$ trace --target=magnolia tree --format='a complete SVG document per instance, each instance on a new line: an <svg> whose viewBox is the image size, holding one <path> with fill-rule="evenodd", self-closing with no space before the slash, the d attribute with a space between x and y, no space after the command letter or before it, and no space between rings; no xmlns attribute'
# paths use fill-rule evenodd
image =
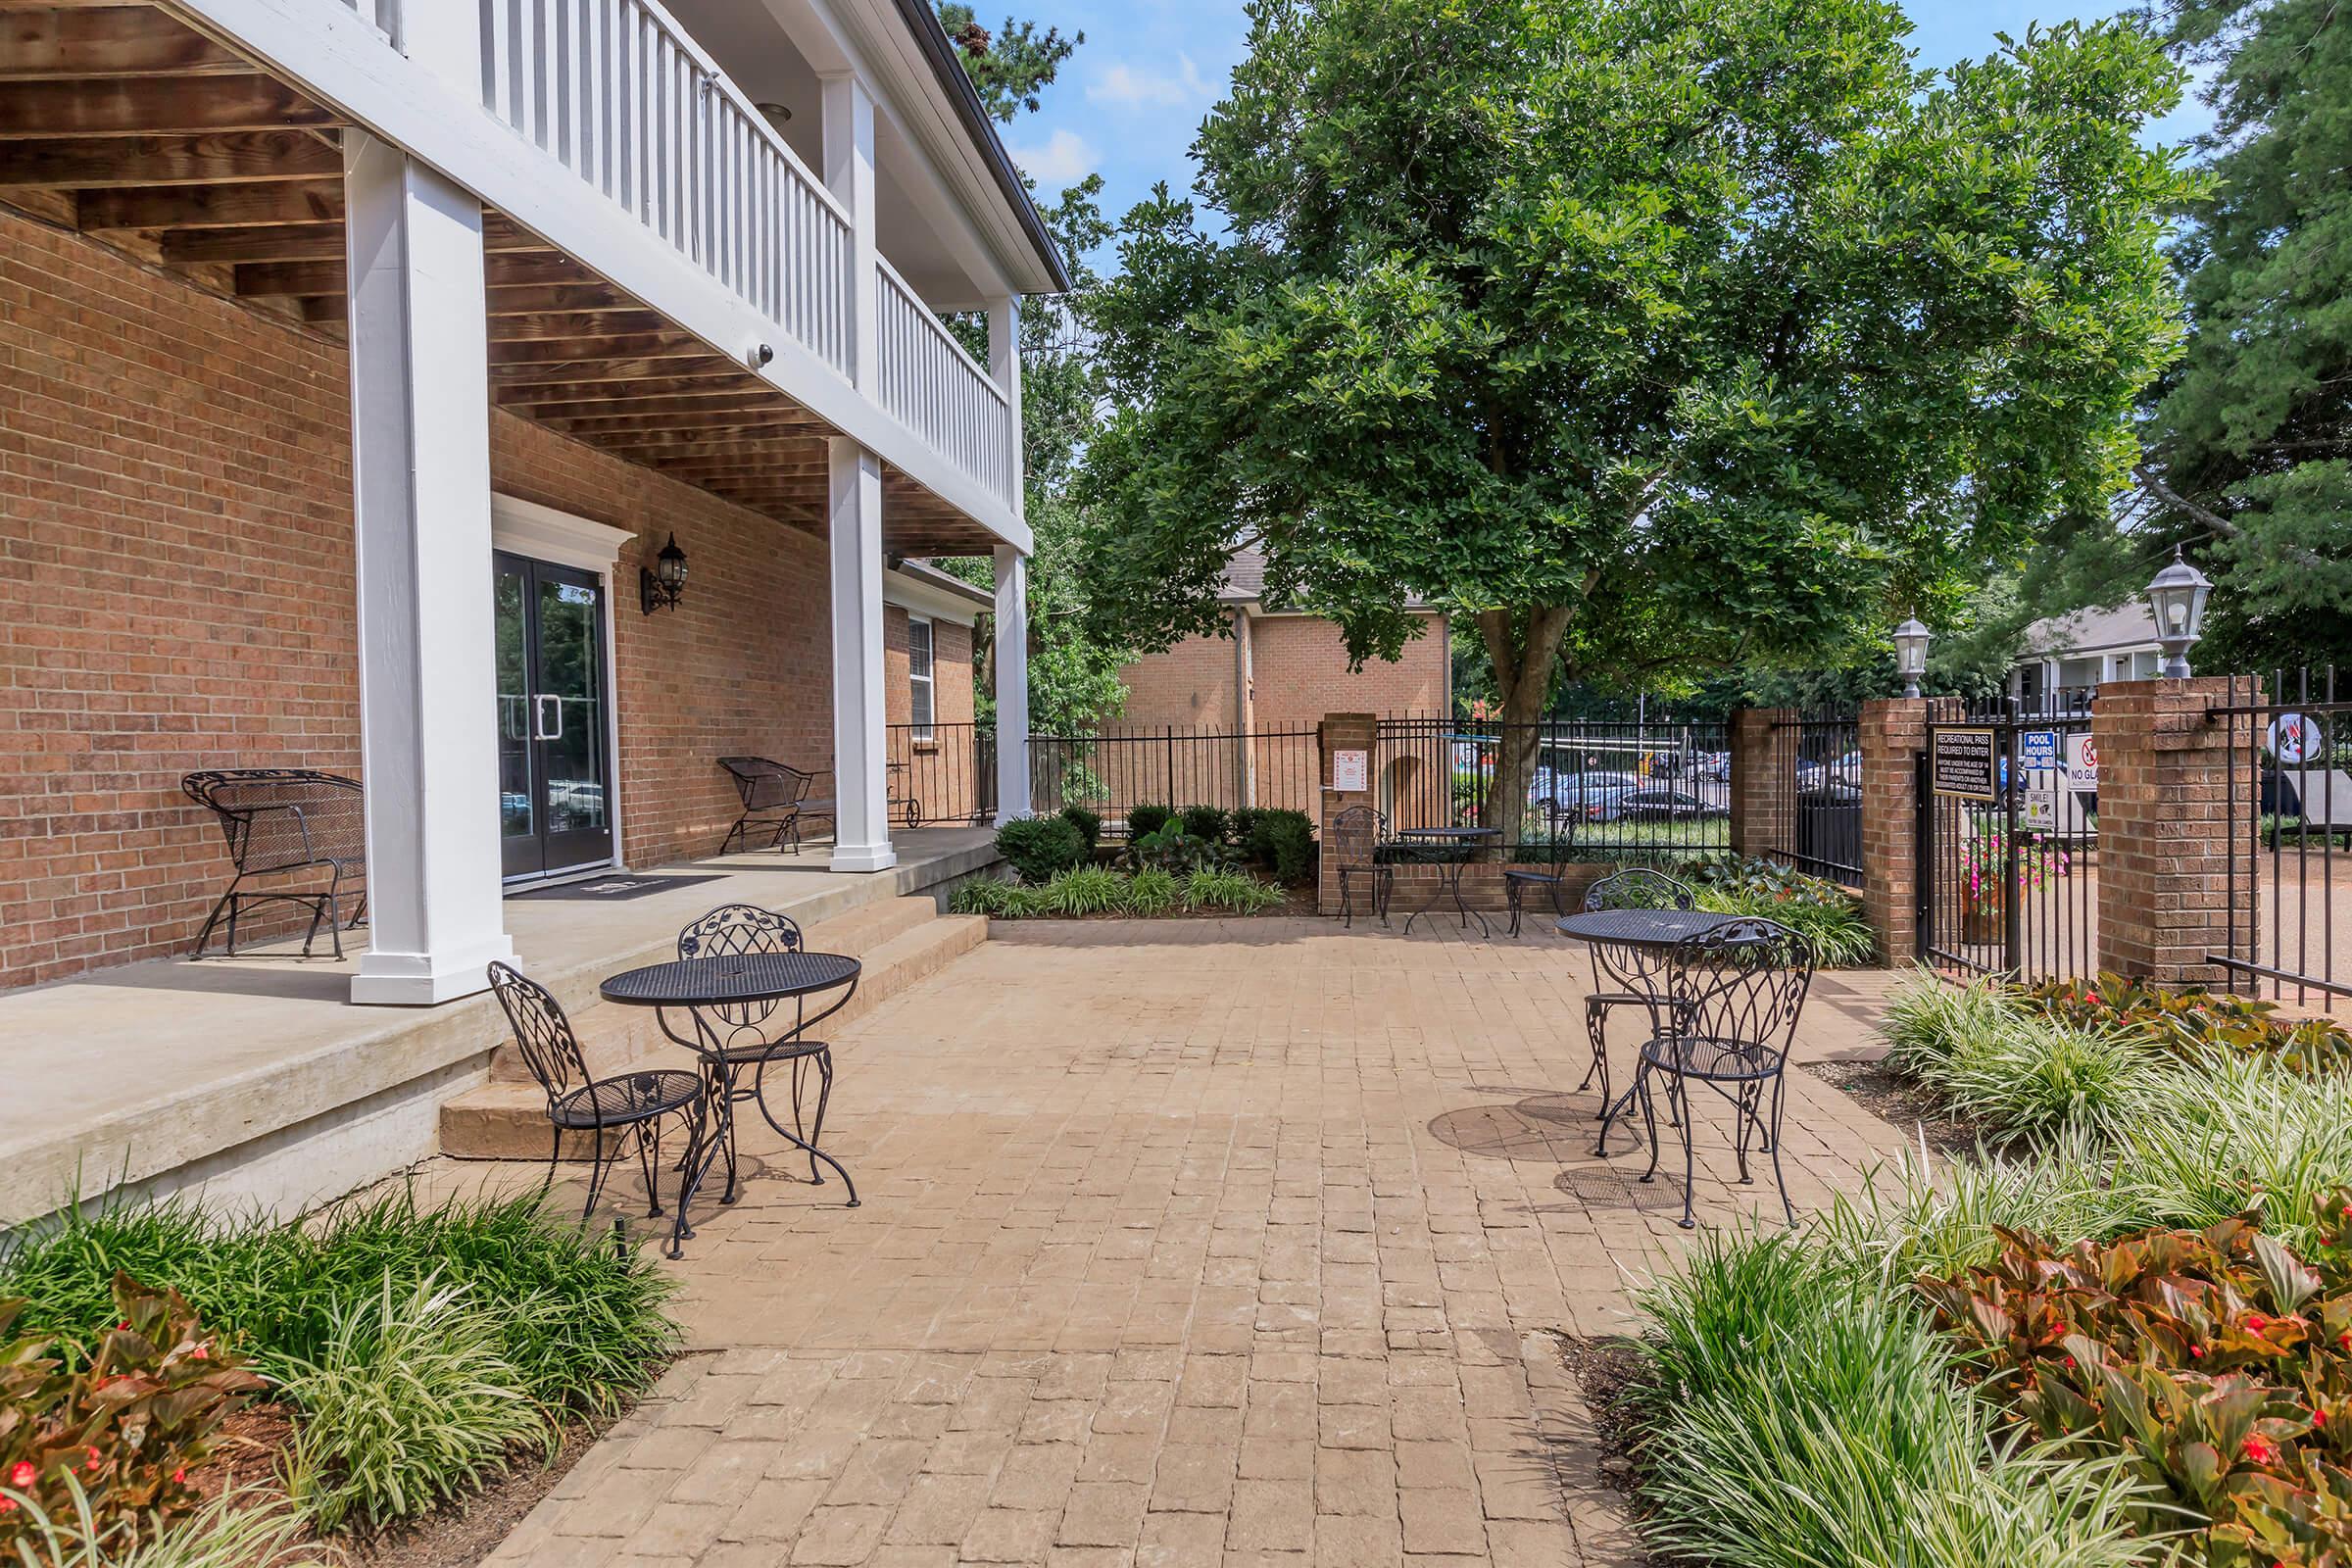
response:
<svg viewBox="0 0 2352 1568"><path fill-rule="evenodd" d="M1245 542L1265 550L1268 594L1336 617L1353 661L1398 656L1417 595L1472 617L1493 661L1506 723L1539 719L1555 677L1624 683L1838 654L1965 584L2057 516L2099 512L2131 469L2132 400L2175 349L2177 306L2159 248L2162 213L2184 192L2173 156L2142 143L2143 126L2177 101L2180 72L2132 24L2063 25L1938 75L1915 67L1894 6L1852 0L1254 0L1250 56L1199 135L1197 203L1155 192L1121 226L1122 271L1087 302L1109 412L1086 452L1088 601L1107 628L1153 646L1221 627L1213 596L1223 561ZM1537 735L1519 727L1500 750L1491 825L1525 799Z"/></svg>

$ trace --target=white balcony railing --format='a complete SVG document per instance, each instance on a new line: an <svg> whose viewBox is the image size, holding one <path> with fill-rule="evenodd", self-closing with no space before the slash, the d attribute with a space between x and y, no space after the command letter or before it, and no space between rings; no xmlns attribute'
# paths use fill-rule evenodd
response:
<svg viewBox="0 0 2352 1568"><path fill-rule="evenodd" d="M389 40L398 38L400 0L339 0L343 6L373 26Z"/></svg>
<svg viewBox="0 0 2352 1568"><path fill-rule="evenodd" d="M483 29L483 101L492 114L620 206L838 372L849 374L852 235L849 216L685 30L653 0L479 0ZM397 0L353 0L364 13Z"/></svg>
<svg viewBox="0 0 2352 1568"><path fill-rule="evenodd" d="M1010 412L1005 394L887 262L880 262L877 309L880 398L881 406L934 450L999 499L1011 503Z"/></svg>

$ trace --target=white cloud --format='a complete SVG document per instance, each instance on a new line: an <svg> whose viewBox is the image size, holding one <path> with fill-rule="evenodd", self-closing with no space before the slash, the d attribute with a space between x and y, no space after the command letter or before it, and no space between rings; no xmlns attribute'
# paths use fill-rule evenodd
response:
<svg viewBox="0 0 2352 1568"><path fill-rule="evenodd" d="M1090 82L1085 93L1090 101L1133 107L1156 106L1181 107L1191 103L1204 103L1214 95L1190 54L1178 53L1179 69L1173 74L1135 69L1124 63L1115 63Z"/></svg>
<svg viewBox="0 0 2352 1568"><path fill-rule="evenodd" d="M1072 184L1094 171L1100 163L1100 153L1089 141L1071 130L1060 128L1054 131L1043 146L1015 146L1009 149L1014 160L1024 172L1045 187Z"/></svg>

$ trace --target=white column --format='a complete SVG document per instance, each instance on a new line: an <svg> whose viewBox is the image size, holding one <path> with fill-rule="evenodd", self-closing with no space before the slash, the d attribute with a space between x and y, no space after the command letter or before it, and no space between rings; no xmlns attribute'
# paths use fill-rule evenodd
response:
<svg viewBox="0 0 2352 1568"><path fill-rule="evenodd" d="M1007 498L1017 517L1025 517L1025 501L1020 352L1020 297L1010 294L992 303L987 323L991 377L1005 396L1008 414L1005 469L1008 480Z"/></svg>
<svg viewBox="0 0 2352 1568"><path fill-rule="evenodd" d="M995 684L999 825L1031 814L1026 582L1027 559L1011 546L1000 545L995 550L995 645L993 662Z"/></svg>
<svg viewBox="0 0 2352 1568"><path fill-rule="evenodd" d="M363 749L370 942L350 990L354 1003L431 1004L484 989L486 962L514 956L503 926L495 713L486 313L481 207L472 194L356 127L345 132L348 302Z"/></svg>
<svg viewBox="0 0 2352 1568"><path fill-rule="evenodd" d="M823 174L828 190L846 207L852 219L851 292L849 308L851 380L870 396L878 394L878 288L876 224L874 103L864 84L851 74L824 77L821 97Z"/></svg>
<svg viewBox="0 0 2352 1568"><path fill-rule="evenodd" d="M834 436L828 442L831 619L833 638L833 705L836 840L830 867L842 871L879 871L896 864L887 816L887 756L883 605L881 461L849 437Z"/></svg>

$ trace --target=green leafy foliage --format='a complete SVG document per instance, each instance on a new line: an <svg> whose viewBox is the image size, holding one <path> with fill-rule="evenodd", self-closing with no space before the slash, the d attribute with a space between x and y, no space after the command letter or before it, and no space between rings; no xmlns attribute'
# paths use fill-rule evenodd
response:
<svg viewBox="0 0 2352 1568"><path fill-rule="evenodd" d="M68 1506L55 1512L26 1497L20 1501L27 1515L23 1534L7 1558L12 1568L339 1568L343 1556L332 1547L307 1543L305 1519L283 1496L231 1488L177 1519L167 1521L155 1517L107 1519L77 1478L67 1478Z"/></svg>
<svg viewBox="0 0 2352 1568"><path fill-rule="evenodd" d="M2114 1463L2049 1455L1995 1439L1996 1407L1953 1382L1954 1348L1934 1331L1916 1300L1844 1268L1796 1237L1739 1238L1709 1232L1681 1268L1642 1297L1652 1329L1641 1346L1648 1373L1637 1396L1648 1535L1676 1556L1735 1568L1816 1568L1829 1564L1902 1564L1912 1568L1974 1568L2033 1564L2063 1568L2118 1568L2140 1561L2145 1543L2131 1537L2132 1488Z"/></svg>
<svg viewBox="0 0 2352 1568"><path fill-rule="evenodd" d="M1035 913L1064 916L1079 916L1107 912L1125 907L1128 900L1128 880L1115 869L1102 866L1082 866L1060 873L1036 890L1031 905Z"/></svg>
<svg viewBox="0 0 2352 1568"><path fill-rule="evenodd" d="M198 1504L184 1469L203 1458L220 1422L266 1385L234 1351L202 1326L177 1293L150 1291L119 1272L110 1284L114 1320L72 1367L51 1337L34 1334L0 1343L0 1555L14 1555L45 1520L80 1520L89 1536L165 1524ZM24 1300L0 1300L0 1337L8 1336L25 1314Z"/></svg>
<svg viewBox="0 0 2352 1568"><path fill-rule="evenodd" d="M1070 804L1063 807L1058 814L1079 831L1087 851L1091 854L1099 845L1102 823L1100 813L1082 805Z"/></svg>
<svg viewBox="0 0 2352 1568"><path fill-rule="evenodd" d="M1140 804L1129 808L1124 815L1128 834L1131 840L1154 833L1176 817L1176 813L1172 808L1157 805Z"/></svg>
<svg viewBox="0 0 2352 1568"><path fill-rule="evenodd" d="M502 1352L499 1319L471 1304L466 1288L443 1284L431 1275L397 1289L388 1269L378 1291L340 1303L317 1359L284 1357L283 1393L302 1412L290 1460L290 1495L323 1530L334 1531L355 1523L376 1526L417 1515L477 1488L516 1450L535 1446L552 1455L557 1430L531 1396L526 1380Z"/></svg>
<svg viewBox="0 0 2352 1568"><path fill-rule="evenodd" d="M1183 881L1183 900L1188 908L1251 913L1280 905L1283 901L1282 891L1241 871L1201 867L1194 870Z"/></svg>
<svg viewBox="0 0 2352 1568"><path fill-rule="evenodd" d="M1803 936L1813 949L1817 964L1825 968L1866 965L1876 953L1876 941L1856 896L1838 885L1761 858L1722 856L1686 860L1674 872L1692 885L1700 907L1717 912L1773 919Z"/></svg>
<svg viewBox="0 0 2352 1568"><path fill-rule="evenodd" d="M2044 1138L2076 1128L2098 1132L2114 1130L2148 1105L2157 1078L2156 1061L2146 1045L2120 1031L2012 1020L2005 1027L1961 1038L1946 1057L1922 1077L1947 1099L1956 1113L1975 1122L1993 1139Z"/></svg>
<svg viewBox="0 0 2352 1568"><path fill-rule="evenodd" d="M112 1283L118 1271L179 1294L272 1375L290 1358L317 1359L349 1303L376 1293L388 1271L400 1291L431 1277L458 1288L497 1321L502 1352L542 1405L608 1411L657 1377L674 1345L674 1328L662 1310L673 1286L650 1260L547 1212L537 1195L456 1199L424 1208L405 1190L341 1204L295 1225L215 1213L186 1201L111 1201L22 1232L0 1259L0 1293L27 1298L20 1327L88 1344L117 1321Z"/></svg>
<svg viewBox="0 0 2352 1568"><path fill-rule="evenodd" d="M1166 914L1177 906L1181 898L1181 888L1173 873L1157 867L1146 867L1133 872L1127 879L1125 907L1129 913L1143 917Z"/></svg>
<svg viewBox="0 0 2352 1568"><path fill-rule="evenodd" d="M1210 805L1192 805L1183 808L1179 814L1186 833L1193 838L1211 843L1223 843L1231 833L1232 825L1231 816L1224 808Z"/></svg>
<svg viewBox="0 0 2352 1568"><path fill-rule="evenodd" d="M1262 808L1251 812L1247 832L1242 831L1237 817L1237 831L1253 862L1271 872L1276 882L1286 886L1297 886L1311 880L1315 874L1316 852L1314 824L1304 811L1285 808Z"/></svg>
<svg viewBox="0 0 2352 1568"><path fill-rule="evenodd" d="M995 840L997 852L1009 863L1025 885L1040 885L1081 864L1088 855L1085 841L1078 827L1058 816L1016 818L1001 826Z"/></svg>
<svg viewBox="0 0 2352 1568"><path fill-rule="evenodd" d="M2057 1246L2034 1234L2003 1230L1999 1256L1988 1265L1919 1285L1943 1330L1975 1352L1970 1365L2027 1428L2047 1444L2088 1457L2122 1456L2143 1488L2142 1522L2157 1530L2182 1517L2203 1522L2200 1540L2182 1555L2215 1568L2342 1563L2352 1551L2352 1241L2345 1194L2328 1195L2314 1214L2317 1249L2307 1262L2239 1215L2201 1231L2152 1230L2111 1241Z"/></svg>
<svg viewBox="0 0 2352 1568"><path fill-rule="evenodd" d="M1222 568L1244 541L1264 552L1267 597L1336 617L1352 659L1395 658L1423 627L1412 599L1446 605L1479 629L1507 721L1540 718L1556 677L1611 684L1700 676L1732 662L1812 665L1876 644L1915 600L1931 618L2060 514L2101 514L2130 468L2132 401L2176 349L2179 310L2160 250L2163 217L2189 185L2139 133L2177 101L2182 74L2128 20L2037 29L1941 74L1918 69L1900 11L1882 0L1825 0L1794 16L1780 0L1697 0L1673 8L1521 0L1329 0L1252 7L1249 54L1195 142L1197 203L1159 189L1121 222L1122 271L1085 301L1109 416L1083 455L1088 598L1098 626L1152 648L1217 628ZM1537 739L1532 726L1497 759L1488 810L1525 801Z"/></svg>
<svg viewBox="0 0 2352 1568"><path fill-rule="evenodd" d="M1129 857L1135 867L1153 867L1183 875L1197 868L1222 866L1228 858L1223 846L1217 839L1199 836L1190 832L1182 820L1172 818L1153 830L1130 838Z"/></svg>
<svg viewBox="0 0 2352 1568"><path fill-rule="evenodd" d="M2280 1018L2275 1002L2214 994L2201 987L2172 988L2142 984L2104 970L2093 981L2048 980L2018 989L2015 1002L2027 1012L2081 1027L2127 1030L2175 1054L2194 1060L2214 1050L2274 1055L2291 1069L2337 1073L2352 1067L2352 1033L2330 1017Z"/></svg>
<svg viewBox="0 0 2352 1568"><path fill-rule="evenodd" d="M975 879L958 886L951 905L957 912L986 914L998 918L1074 917L1114 913L1145 917L1167 914L1177 909L1253 913L1282 904L1282 891L1240 870L1201 866L1176 870L1164 865L1145 865L1128 872L1098 866L1070 869L1036 887ZM1181 832L1178 824L1162 831Z"/></svg>

